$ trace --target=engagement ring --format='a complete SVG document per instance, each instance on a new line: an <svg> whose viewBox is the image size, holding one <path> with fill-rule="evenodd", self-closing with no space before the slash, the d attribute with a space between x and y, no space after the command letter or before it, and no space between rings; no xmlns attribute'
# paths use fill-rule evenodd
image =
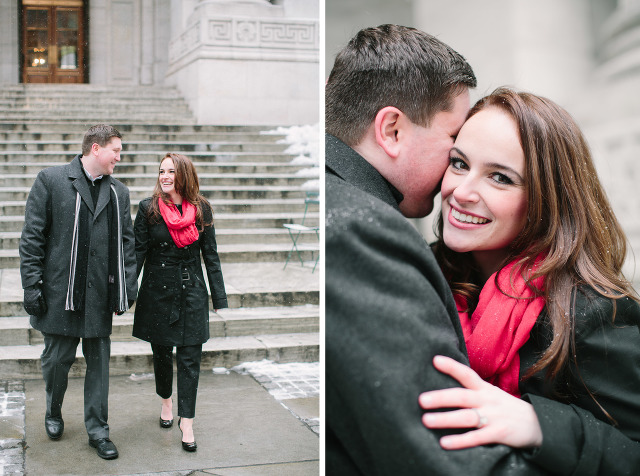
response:
<svg viewBox="0 0 640 476"><path fill-rule="evenodd" d="M476 426L477 428L481 428L485 426L488 422L488 421L487 417L481 415L478 409L476 408L472 408L473 411L477 414L478 418L478 422Z"/></svg>

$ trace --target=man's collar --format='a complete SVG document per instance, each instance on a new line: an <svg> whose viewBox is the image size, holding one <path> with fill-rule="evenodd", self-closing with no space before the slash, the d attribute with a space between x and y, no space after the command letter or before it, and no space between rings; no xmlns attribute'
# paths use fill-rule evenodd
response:
<svg viewBox="0 0 640 476"><path fill-rule="evenodd" d="M83 166L82 168L86 176L93 182L94 182L103 178L103 175L100 175L94 178Z"/></svg>
<svg viewBox="0 0 640 476"><path fill-rule="evenodd" d="M381 199L396 208L403 199L402 193L380 174L376 168L372 165L362 156L352 148L336 137L330 134L326 134L325 145L325 161L326 167L330 172L364 191Z"/></svg>
<svg viewBox="0 0 640 476"><path fill-rule="evenodd" d="M81 155L79 157L80 164L83 171L87 177L91 182L94 182L103 178L104 176L105 175L100 175L96 177L93 177L93 176L86 168L83 160L85 156Z"/></svg>

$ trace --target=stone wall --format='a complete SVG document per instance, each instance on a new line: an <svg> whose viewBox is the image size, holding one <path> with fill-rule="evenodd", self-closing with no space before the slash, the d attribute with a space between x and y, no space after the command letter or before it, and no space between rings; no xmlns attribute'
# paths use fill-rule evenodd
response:
<svg viewBox="0 0 640 476"><path fill-rule="evenodd" d="M319 41L320 35L318 18L290 18L284 6L271 4L265 1L242 2L208 1L199 2L190 16L182 33L172 39L169 48L169 63L166 83L176 86L186 98L200 123L233 124L312 124L318 121L319 103Z"/></svg>

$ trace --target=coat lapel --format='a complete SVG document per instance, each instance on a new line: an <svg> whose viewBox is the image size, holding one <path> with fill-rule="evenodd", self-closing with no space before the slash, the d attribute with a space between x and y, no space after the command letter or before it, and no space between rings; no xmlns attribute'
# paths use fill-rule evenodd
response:
<svg viewBox="0 0 640 476"><path fill-rule="evenodd" d="M91 212L94 213L94 205L88 185L85 174L82 168L82 164L80 160L81 155L79 153L70 164L69 176L73 181L73 185Z"/></svg>

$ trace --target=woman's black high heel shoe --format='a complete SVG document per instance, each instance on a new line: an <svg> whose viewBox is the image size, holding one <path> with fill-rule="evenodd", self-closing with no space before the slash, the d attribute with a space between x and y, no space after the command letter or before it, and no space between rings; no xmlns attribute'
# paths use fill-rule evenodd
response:
<svg viewBox="0 0 640 476"><path fill-rule="evenodd" d="M194 442L188 442L182 441L182 448L186 451L191 452L195 452L197 449L197 445L194 438ZM180 416L178 424L181 432L183 435L183 431L181 427L181 418Z"/></svg>
<svg viewBox="0 0 640 476"><path fill-rule="evenodd" d="M171 428L173 424L173 419L169 420L165 420L160 417L159 422L161 428L166 429Z"/></svg>
<svg viewBox="0 0 640 476"><path fill-rule="evenodd" d="M161 415L160 417L159 422L161 428L166 429L171 428L173 424L173 418L168 420L163 419Z"/></svg>

